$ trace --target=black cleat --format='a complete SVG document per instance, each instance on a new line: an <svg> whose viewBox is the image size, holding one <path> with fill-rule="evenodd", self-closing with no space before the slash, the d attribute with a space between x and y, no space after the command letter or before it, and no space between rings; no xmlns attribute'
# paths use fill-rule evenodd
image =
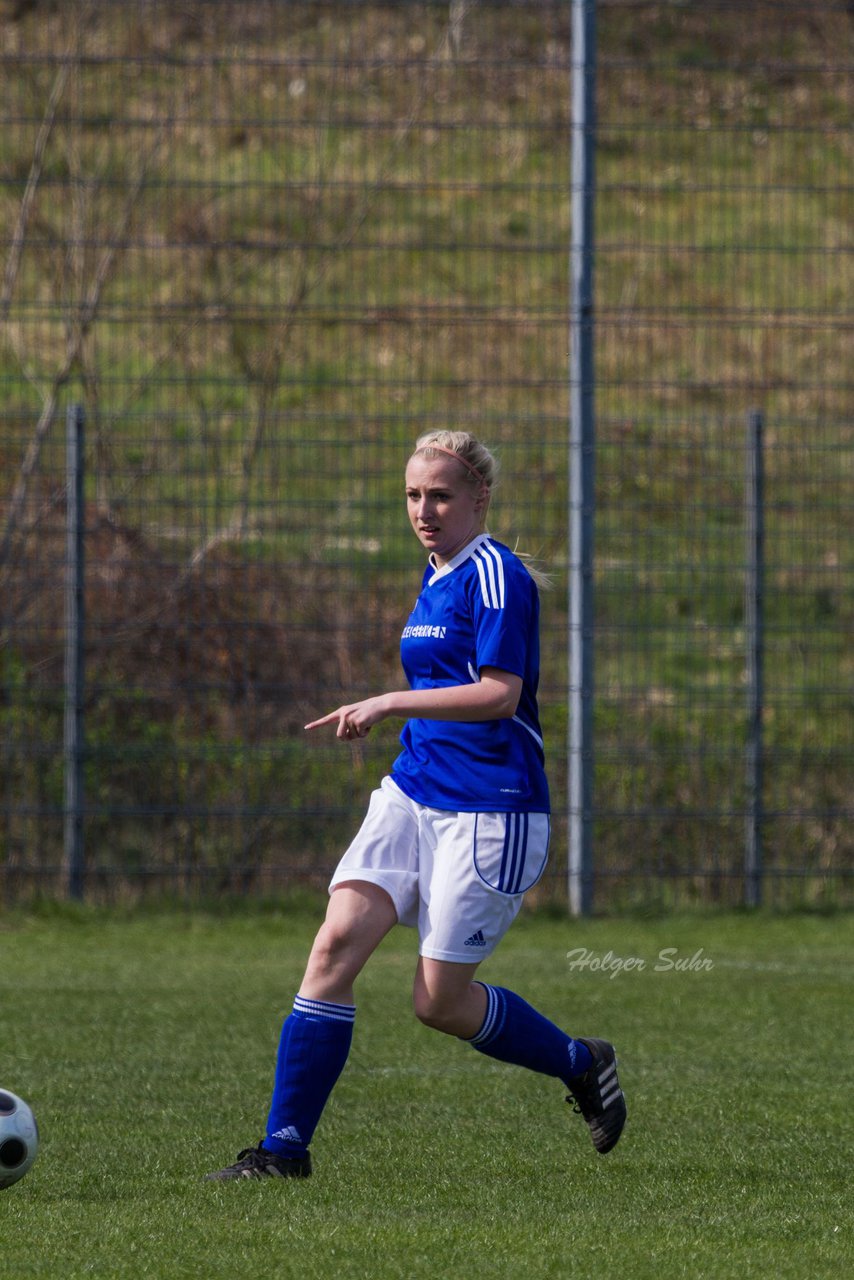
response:
<svg viewBox="0 0 854 1280"><path fill-rule="evenodd" d="M588 1048L594 1061L585 1073L568 1081L572 1096L566 1099L588 1124L593 1143L600 1155L609 1152L619 1139L627 1117L626 1103L617 1076L617 1061L614 1046L605 1040L580 1038L580 1042Z"/></svg>
<svg viewBox="0 0 854 1280"><path fill-rule="evenodd" d="M300 1177L310 1177L312 1169L310 1155L291 1158L279 1156L265 1149L260 1145L256 1148L243 1150L239 1153L235 1163L223 1169L205 1176L205 1180L230 1180L272 1177L277 1178Z"/></svg>

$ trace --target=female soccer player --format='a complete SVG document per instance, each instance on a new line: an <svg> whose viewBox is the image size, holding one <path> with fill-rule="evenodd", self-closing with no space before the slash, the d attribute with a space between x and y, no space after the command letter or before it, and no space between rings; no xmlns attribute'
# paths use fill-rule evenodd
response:
<svg viewBox="0 0 854 1280"><path fill-rule="evenodd" d="M410 686L342 706L305 726L312 731L332 724L343 741L365 737L373 726L390 717L404 719L401 753L371 799L364 823L332 876L327 916L314 941L301 987L282 1029L266 1135L257 1147L240 1152L235 1163L207 1177L214 1179L309 1176L311 1137L349 1054L355 1016L353 983L380 942L395 924L418 927L419 954L414 983L414 1013L426 1025L462 1040L491 1057L559 1078L569 1090L568 1102L586 1119L595 1149L604 1154L617 1143L627 1115L612 1044L601 1039L571 1038L512 991L475 980L476 969L494 950L545 868L549 838L549 799L536 697L539 671L538 594L535 578L521 560L484 529L497 464L488 450L467 432L437 431L420 437L406 468L405 491L410 522L429 559L419 597L401 635L402 664Z"/></svg>

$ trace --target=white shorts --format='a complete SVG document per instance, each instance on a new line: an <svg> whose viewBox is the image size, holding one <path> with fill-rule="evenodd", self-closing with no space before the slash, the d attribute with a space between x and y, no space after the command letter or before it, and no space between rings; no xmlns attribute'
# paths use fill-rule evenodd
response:
<svg viewBox="0 0 854 1280"><path fill-rule="evenodd" d="M426 807L408 798L388 776L373 793L366 818L331 879L329 890L347 881L367 881L385 889L393 901L400 924L419 928L419 954L430 958L465 963L478 962L491 954L517 915L525 892L540 879L547 863L551 819L547 813L454 813Z"/></svg>

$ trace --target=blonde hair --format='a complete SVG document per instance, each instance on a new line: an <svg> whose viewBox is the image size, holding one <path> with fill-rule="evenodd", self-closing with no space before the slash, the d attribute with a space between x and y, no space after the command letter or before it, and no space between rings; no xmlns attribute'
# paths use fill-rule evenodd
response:
<svg viewBox="0 0 854 1280"><path fill-rule="evenodd" d="M467 431L441 429L424 433L416 440L414 454L455 455L466 469L466 480L474 486L481 484L486 488L487 498L482 510L481 529L485 528L486 517L493 488L497 482L499 470L498 460L485 445ZM526 569L539 588L548 589L553 585L550 576L541 570L531 556L515 547L512 552L524 563Z"/></svg>
<svg viewBox="0 0 854 1280"><path fill-rule="evenodd" d="M496 481L498 472L498 462L488 448L466 431L435 430L421 435L416 441L414 453L432 452L456 455L475 481L480 480L490 493Z"/></svg>

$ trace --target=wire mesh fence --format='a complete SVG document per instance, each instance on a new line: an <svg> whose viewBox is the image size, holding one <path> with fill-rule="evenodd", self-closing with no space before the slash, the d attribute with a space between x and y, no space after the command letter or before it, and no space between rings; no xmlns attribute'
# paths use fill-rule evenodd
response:
<svg viewBox="0 0 854 1280"><path fill-rule="evenodd" d="M465 426L495 446L503 465L491 531L537 555L555 578L543 601L542 709L556 817L551 871L538 893L563 899L566 873L567 560L571 9L564 1L388 3L97 1L9 6L0 19L0 243L4 262L0 298L0 884L8 901L68 890L68 406L84 406L79 818L85 853L80 886L89 897L267 891L327 876L396 748L392 725L350 748L304 736L305 721L346 699L400 684L397 643L423 568L402 507L402 469L417 433L434 426ZM596 407L594 860L597 904L742 900L749 822L758 815L750 780L748 413L760 408L764 425L763 764L759 813L767 900L844 901L852 872L854 467L851 383L851 16L845 4L780 2L744 7L614 0L598 5L595 245L595 403Z"/></svg>

